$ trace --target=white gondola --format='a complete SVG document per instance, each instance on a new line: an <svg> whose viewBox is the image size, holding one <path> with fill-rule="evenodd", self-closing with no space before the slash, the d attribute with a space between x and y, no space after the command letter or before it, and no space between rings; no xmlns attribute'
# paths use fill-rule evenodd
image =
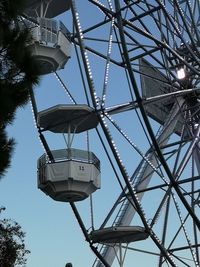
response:
<svg viewBox="0 0 200 267"><path fill-rule="evenodd" d="M112 249L112 251L117 257L119 264L120 267L124 266L124 259L126 252L126 248L124 251L124 256L123 253L123 243L125 247L129 244L129 243L141 241L146 239L149 237L149 233L146 231L144 227L138 226L110 226L112 227L101 228L97 230L92 230L90 234L89 235L91 241L95 243L104 244L102 245L107 246ZM118 254L118 250L119 248L119 252Z"/></svg>
<svg viewBox="0 0 200 267"><path fill-rule="evenodd" d="M45 1L39 1L27 0L25 13L28 19L24 21L26 25L31 29L33 40L29 45L30 48L33 54L36 58L39 63L40 67L41 74L47 74L58 70L63 68L70 57L71 53L71 49L70 34L69 32L62 22L52 19L56 16L62 13L70 8L70 1Z"/></svg>
<svg viewBox="0 0 200 267"><path fill-rule="evenodd" d="M75 149L64 149L62 150L51 151L54 158L54 162L50 162L47 155L45 153L38 161L38 187L44 192L55 200L60 201L69 202L80 201L86 198L95 191L100 188L100 163L96 156L91 152Z"/></svg>
<svg viewBox="0 0 200 267"><path fill-rule="evenodd" d="M90 233L90 237L93 242L95 243L108 244L112 245L126 243L126 244L147 239L149 236L144 227L138 226L114 226L110 227L104 228L98 230L94 230Z"/></svg>
<svg viewBox="0 0 200 267"><path fill-rule="evenodd" d="M93 152L70 148L68 145L68 148L59 150L50 151L53 160L50 160L47 154L41 156L38 161L38 187L53 199L58 201L69 202L79 201L83 200L98 189L100 188L100 162ZM85 105L58 105L38 113L38 125L44 129L57 133L67 133L69 142L71 144L71 134L80 133L88 130L97 126L98 122L97 117L93 109Z"/></svg>

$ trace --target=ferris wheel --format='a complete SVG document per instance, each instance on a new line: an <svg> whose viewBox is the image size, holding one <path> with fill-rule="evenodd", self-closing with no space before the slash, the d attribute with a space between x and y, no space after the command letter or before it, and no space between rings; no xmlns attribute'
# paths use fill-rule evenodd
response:
<svg viewBox="0 0 200 267"><path fill-rule="evenodd" d="M200 266L200 86L200 4L198 0L153 0L139 1L135 0L41 1L28 0L24 23L31 27L34 39L30 47L41 65L41 72L46 77L53 74L59 85L52 94L48 88L44 93L31 94L31 101L40 139L46 153L38 160L38 187L55 200L69 203L81 228L85 238L96 257L93 267L112 266L133 266L134 262L142 266ZM61 23L56 17L64 13L68 16ZM86 208L79 209L79 202Z"/></svg>

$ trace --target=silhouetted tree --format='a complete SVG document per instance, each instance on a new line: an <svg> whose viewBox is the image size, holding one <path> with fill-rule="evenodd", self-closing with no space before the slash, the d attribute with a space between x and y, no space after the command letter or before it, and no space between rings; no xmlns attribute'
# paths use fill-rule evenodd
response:
<svg viewBox="0 0 200 267"><path fill-rule="evenodd" d="M20 225L14 221L13 221L9 219L2 219L0 218L0 266L2 267L6 267L23 266L26 262L26 256L29 252L29 251L25 249L24 239L25 235L25 234L21 229ZM2 211L6 208L0 208L0 215L1 217Z"/></svg>
<svg viewBox="0 0 200 267"><path fill-rule="evenodd" d="M22 15L24 5L22 0L12 1L14 0L1 0L0 3L0 73L0 159L0 177L4 174L7 168L9 167L15 140L7 138L5 127L13 122L17 108L23 106L27 103L29 96L29 92L32 87L38 83L39 77L39 69L37 63L27 45L31 40L29 29L21 27L23 19L20 22L20 15Z"/></svg>

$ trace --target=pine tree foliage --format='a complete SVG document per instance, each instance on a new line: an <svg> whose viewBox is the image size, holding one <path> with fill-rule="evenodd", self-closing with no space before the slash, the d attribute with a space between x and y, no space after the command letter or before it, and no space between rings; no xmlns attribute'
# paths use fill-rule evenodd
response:
<svg viewBox="0 0 200 267"><path fill-rule="evenodd" d="M26 257L28 253L31 253L29 251L25 249L24 239L25 235L25 234L21 229L20 225L14 221L7 219L3 218L2 220L0 217L0 265L1 267L5 267L24 266L26 263ZM0 216L5 209L6 208L0 208Z"/></svg>
<svg viewBox="0 0 200 267"><path fill-rule="evenodd" d="M34 85L38 84L39 78L39 68L36 61L32 55L27 44L31 43L31 37L29 31L26 27L21 27L24 19L20 20L20 16L23 12L24 1L22 0L15 1L11 0L1 0L0 5L0 82L0 155L1 159L0 164L0 176L4 175L6 170L9 166L14 144L13 139L8 139L5 131L5 127L13 122L17 108L25 105L29 98L29 93Z"/></svg>
<svg viewBox="0 0 200 267"><path fill-rule="evenodd" d="M5 129L1 129L0 132L0 155L2 155L1 158L0 165L0 169L4 170L10 166L10 162L14 146L15 142L14 143L14 139L9 139L7 136Z"/></svg>
<svg viewBox="0 0 200 267"><path fill-rule="evenodd" d="M0 3L0 179L5 173L10 164L15 142L13 138L9 138L5 128L14 121L16 111L18 107L22 107L28 102L30 90L39 82L39 68L27 45L32 41L29 31L26 27L21 27L23 20L19 18L23 14L24 0L1 0ZM1 219L2 212L5 208L0 208L0 267L6 267L23 266L26 262L26 255L30 252L25 248L24 239L25 235L19 224L14 221L7 219Z"/></svg>

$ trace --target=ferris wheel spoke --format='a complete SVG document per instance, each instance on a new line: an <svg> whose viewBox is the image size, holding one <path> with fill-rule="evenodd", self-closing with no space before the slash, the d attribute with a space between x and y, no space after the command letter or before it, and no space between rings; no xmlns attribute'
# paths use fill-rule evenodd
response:
<svg viewBox="0 0 200 267"><path fill-rule="evenodd" d="M80 46L81 52L82 57L85 69L87 80L91 94L92 102L95 108L97 105L97 99L96 94L94 90L93 80L91 71L89 63L87 54L82 38L82 31L79 19L78 11L77 13L76 8L75 1L72 1L71 7L74 21L76 29L76 33L77 31Z"/></svg>

